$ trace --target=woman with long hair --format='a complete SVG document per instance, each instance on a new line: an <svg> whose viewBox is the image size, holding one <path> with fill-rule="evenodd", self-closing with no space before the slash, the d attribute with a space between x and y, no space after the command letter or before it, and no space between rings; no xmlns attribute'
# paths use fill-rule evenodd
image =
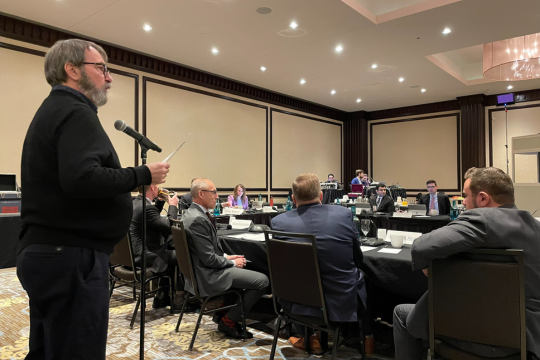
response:
<svg viewBox="0 0 540 360"><path fill-rule="evenodd" d="M249 203L248 199L246 195L246 191L245 187L241 184L237 184L234 189L233 194L228 196L228 202L231 207L241 207L244 209L248 209L248 205Z"/></svg>

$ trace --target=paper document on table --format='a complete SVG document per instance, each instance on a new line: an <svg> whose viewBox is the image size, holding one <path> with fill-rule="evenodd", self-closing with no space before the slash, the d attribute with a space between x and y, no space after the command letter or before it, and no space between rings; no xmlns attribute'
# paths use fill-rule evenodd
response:
<svg viewBox="0 0 540 360"><path fill-rule="evenodd" d="M180 144L176 150L175 150L168 156L163 160L163 162L167 162L172 158L175 153L179 151L182 146L187 142L187 137L185 141ZM190 132L188 135L188 139L191 134Z"/></svg>
<svg viewBox="0 0 540 360"><path fill-rule="evenodd" d="M391 242L391 235L394 234L402 235L403 237L403 244L406 245L412 245L412 244L416 238L420 237L423 233L417 232L400 231L392 230L388 230L386 235L385 242Z"/></svg>
<svg viewBox="0 0 540 360"><path fill-rule="evenodd" d="M243 237L244 236L248 234L246 233L240 233L242 234L228 235L225 237L230 238L242 239Z"/></svg>
<svg viewBox="0 0 540 360"><path fill-rule="evenodd" d="M245 220L235 219L234 221L230 222L230 224L232 227L232 229L246 229L250 227L253 223L251 220Z"/></svg>
<svg viewBox="0 0 540 360"><path fill-rule="evenodd" d="M242 237L242 239L246 240L259 241L265 241L265 234L263 233L247 233L249 234L244 234ZM269 238L272 238L271 234L270 236L269 234Z"/></svg>
<svg viewBox="0 0 540 360"><path fill-rule="evenodd" d="M366 246L360 246L362 252L366 252L369 251L376 249L376 247Z"/></svg>
<svg viewBox="0 0 540 360"><path fill-rule="evenodd" d="M401 250L402 249L385 248L382 249L377 252L385 253L398 254Z"/></svg>

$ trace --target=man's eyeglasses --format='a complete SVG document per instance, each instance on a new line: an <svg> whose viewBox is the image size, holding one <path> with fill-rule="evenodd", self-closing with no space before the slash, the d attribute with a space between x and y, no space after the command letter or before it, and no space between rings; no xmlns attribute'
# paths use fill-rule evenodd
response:
<svg viewBox="0 0 540 360"><path fill-rule="evenodd" d="M109 71L107 65L104 63L87 62L83 62L83 64L90 65L95 65L102 66L103 68L103 75L106 77L109 73Z"/></svg>
<svg viewBox="0 0 540 360"><path fill-rule="evenodd" d="M213 194L213 195L217 195L217 190L212 190L214 191L208 190L199 190L205 192L209 192Z"/></svg>
<svg viewBox="0 0 540 360"><path fill-rule="evenodd" d="M437 186L427 186L428 189L434 188Z"/></svg>

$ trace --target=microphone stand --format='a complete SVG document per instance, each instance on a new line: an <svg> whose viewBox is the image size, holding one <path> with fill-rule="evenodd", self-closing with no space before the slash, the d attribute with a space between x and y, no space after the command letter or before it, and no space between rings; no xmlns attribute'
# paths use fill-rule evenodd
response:
<svg viewBox="0 0 540 360"><path fill-rule="evenodd" d="M140 299L140 354L139 359L144 360L144 351L145 329L145 317L146 299L145 295L146 281L146 255L145 251L147 234L146 230L147 226L146 219L146 194L147 186L143 184L142 224L142 244L140 257L141 261L140 290L139 301ZM139 142L141 149L141 153L142 165L146 165L148 148L144 143Z"/></svg>

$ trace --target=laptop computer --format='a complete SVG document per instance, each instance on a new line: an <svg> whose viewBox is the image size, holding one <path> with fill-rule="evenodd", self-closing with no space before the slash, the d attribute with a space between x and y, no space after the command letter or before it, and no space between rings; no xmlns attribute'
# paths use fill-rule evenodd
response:
<svg viewBox="0 0 540 360"><path fill-rule="evenodd" d="M426 215L426 213L427 209L425 204L409 204L407 209L408 213L412 213L414 215Z"/></svg>

